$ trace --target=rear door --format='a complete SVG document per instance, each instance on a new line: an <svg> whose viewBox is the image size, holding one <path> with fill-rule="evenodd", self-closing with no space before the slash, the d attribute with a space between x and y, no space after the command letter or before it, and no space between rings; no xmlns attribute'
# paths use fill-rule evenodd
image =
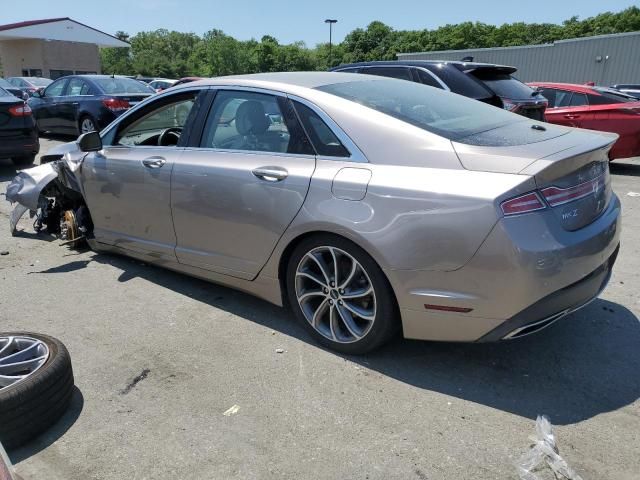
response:
<svg viewBox="0 0 640 480"><path fill-rule="evenodd" d="M78 77L74 77L69 80L65 96L61 98L58 108L59 110L60 126L66 130L69 134L77 134L79 129L78 124L78 110L81 102L90 96L90 86L82 79Z"/></svg>
<svg viewBox="0 0 640 480"><path fill-rule="evenodd" d="M85 197L94 223L94 233L97 241L174 262L176 241L171 212L170 198L171 171L183 152L193 119L200 104L199 89L162 97L126 118L103 135L103 151L88 154L84 162L82 172Z"/></svg>
<svg viewBox="0 0 640 480"><path fill-rule="evenodd" d="M581 127L583 121L590 118L587 98L585 94L562 89L544 87L540 89L542 94L549 102L545 115L548 122L571 127Z"/></svg>
<svg viewBox="0 0 640 480"><path fill-rule="evenodd" d="M176 254L178 262L245 279L253 279L265 264L279 239L302 206L315 168L314 151L305 135L287 98L283 95L270 92L230 88L218 90L203 128L201 138L193 143L178 160L174 167L171 184L171 204L177 239Z"/></svg>

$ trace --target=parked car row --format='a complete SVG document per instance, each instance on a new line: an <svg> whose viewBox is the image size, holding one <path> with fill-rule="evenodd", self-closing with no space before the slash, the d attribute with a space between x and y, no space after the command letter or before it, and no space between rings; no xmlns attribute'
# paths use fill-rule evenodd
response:
<svg viewBox="0 0 640 480"><path fill-rule="evenodd" d="M620 137L609 153L610 160L640 156L640 100L632 95L640 95L640 85L621 84L608 88L595 86L552 83L535 83L523 84L512 75L518 70L514 67L473 62L416 60L412 61L383 61L343 64L331 70L389 77L411 81L454 92L525 116L529 118L567 126L617 133Z"/></svg>

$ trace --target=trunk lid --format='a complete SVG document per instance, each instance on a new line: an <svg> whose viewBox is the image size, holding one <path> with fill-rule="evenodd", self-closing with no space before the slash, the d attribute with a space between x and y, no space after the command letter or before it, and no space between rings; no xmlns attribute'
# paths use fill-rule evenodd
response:
<svg viewBox="0 0 640 480"><path fill-rule="evenodd" d="M524 175L533 177L540 197L565 229L571 231L584 227L594 221L608 205L612 195L610 178L608 153L618 136L615 134L567 128L563 131L551 129L549 124L543 126L548 130L540 137L541 141L521 145L501 146L473 146L454 142L454 147L463 166L470 170L489 171Z"/></svg>

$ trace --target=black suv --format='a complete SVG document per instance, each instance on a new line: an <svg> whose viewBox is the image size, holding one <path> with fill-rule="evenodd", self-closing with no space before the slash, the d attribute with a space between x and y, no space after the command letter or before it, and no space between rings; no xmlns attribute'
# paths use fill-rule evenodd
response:
<svg viewBox="0 0 640 480"><path fill-rule="evenodd" d="M419 60L407 61L380 61L343 64L330 70L335 71L368 74L396 78L412 81L443 89L500 107L536 120L544 120L544 113L548 102L540 93L516 79L511 75L518 70L514 67L472 62Z"/></svg>

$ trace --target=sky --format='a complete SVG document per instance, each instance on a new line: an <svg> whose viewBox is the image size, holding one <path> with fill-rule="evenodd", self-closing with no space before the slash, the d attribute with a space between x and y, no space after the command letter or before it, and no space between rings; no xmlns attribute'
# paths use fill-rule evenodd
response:
<svg viewBox="0 0 640 480"><path fill-rule="evenodd" d="M301 1L283 0L109 0L101 2L78 0L30 0L27 8L2 9L1 24L46 18L69 17L110 34L122 30L132 35L138 32L162 28L200 34L215 28L241 40L258 39L267 34L276 37L282 44L301 40L311 47L328 40L328 25L323 22L327 18L337 19L338 23L333 26L333 42L340 42L346 34L359 27L365 28L372 21L379 20L398 30L433 28L447 24L468 21L478 21L490 24L500 24L520 21L558 23L575 15L582 19L607 11L617 12L635 4L635 0L582 0L573 2L558 0L538 0L531 2L508 0L457 0L450 3L450 7L442 6L448 2L423 0L321 0Z"/></svg>

